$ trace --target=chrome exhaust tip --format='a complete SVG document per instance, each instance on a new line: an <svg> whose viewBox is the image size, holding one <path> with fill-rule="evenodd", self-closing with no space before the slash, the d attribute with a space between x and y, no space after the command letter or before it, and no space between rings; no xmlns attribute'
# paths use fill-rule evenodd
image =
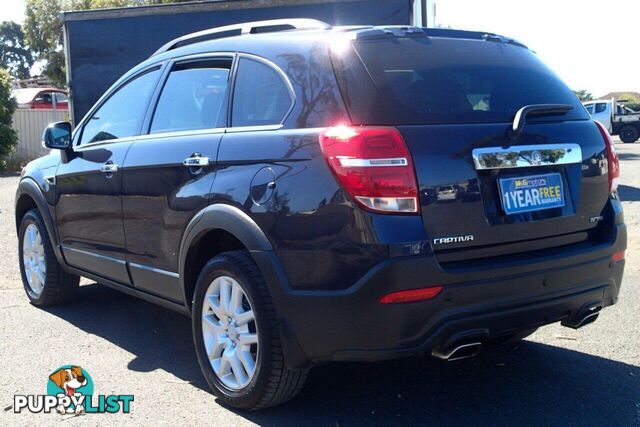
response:
<svg viewBox="0 0 640 427"><path fill-rule="evenodd" d="M579 314L570 319L561 322L562 326L577 329L594 322L598 317L603 307L603 303L597 303L588 306L579 312Z"/></svg>
<svg viewBox="0 0 640 427"><path fill-rule="evenodd" d="M432 353L433 356L439 358L443 360L450 361L460 360L470 358L476 356L482 346L482 342L469 342L471 343L462 344L455 347L451 350L445 353L435 350Z"/></svg>

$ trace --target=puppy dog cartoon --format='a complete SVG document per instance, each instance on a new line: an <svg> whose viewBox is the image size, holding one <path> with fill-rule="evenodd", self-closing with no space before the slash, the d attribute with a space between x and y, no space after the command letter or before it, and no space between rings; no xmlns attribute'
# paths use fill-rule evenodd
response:
<svg viewBox="0 0 640 427"><path fill-rule="evenodd" d="M60 369L49 376L50 380L54 382L57 386L63 390L65 395L68 396L81 395L75 391L75 390L86 385L88 380L83 376L82 369L77 366L73 366L66 369ZM77 405L74 412L79 415L85 408L81 405ZM61 414L66 413L64 405L59 405L57 409Z"/></svg>

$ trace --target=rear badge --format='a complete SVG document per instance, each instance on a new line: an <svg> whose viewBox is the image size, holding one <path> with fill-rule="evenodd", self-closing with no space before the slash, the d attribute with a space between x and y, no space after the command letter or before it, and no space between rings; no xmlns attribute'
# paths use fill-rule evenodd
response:
<svg viewBox="0 0 640 427"><path fill-rule="evenodd" d="M438 245L456 243L469 242L474 240L474 236L472 235L468 235L464 236L456 236L437 238L433 239L433 241L434 245Z"/></svg>

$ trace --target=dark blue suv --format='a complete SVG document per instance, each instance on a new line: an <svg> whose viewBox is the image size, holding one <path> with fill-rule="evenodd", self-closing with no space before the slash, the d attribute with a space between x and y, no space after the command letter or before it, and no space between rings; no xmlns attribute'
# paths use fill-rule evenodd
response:
<svg viewBox="0 0 640 427"><path fill-rule="evenodd" d="M62 303L77 295L79 275L191 316L196 352L203 372L214 393L229 405L253 410L290 400L302 387L310 366L327 361L373 361L427 353L449 361L472 356L484 345L522 338L544 324L559 322L575 329L595 320L602 308L616 302L623 274L626 230L616 189L620 166L608 132L591 118L570 90L521 43L493 34L408 27L332 27L321 22L303 19L242 24L200 32L175 39L125 75L103 96L72 133L70 123L51 124L42 137L52 153L25 166L18 189L16 207L21 272L28 298L37 307Z"/></svg>

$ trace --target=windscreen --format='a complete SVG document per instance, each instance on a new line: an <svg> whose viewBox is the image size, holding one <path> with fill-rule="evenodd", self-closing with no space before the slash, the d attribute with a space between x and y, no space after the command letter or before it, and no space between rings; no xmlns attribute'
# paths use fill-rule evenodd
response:
<svg viewBox="0 0 640 427"><path fill-rule="evenodd" d="M374 39L357 40L345 51L332 53L332 59L341 90L354 124L387 124L392 125L435 124L507 123L512 121L516 112L525 105L538 104L567 104L574 107L568 114L532 118L528 121L588 120L589 116L571 90L528 49L504 43L469 39L389 37Z"/></svg>

